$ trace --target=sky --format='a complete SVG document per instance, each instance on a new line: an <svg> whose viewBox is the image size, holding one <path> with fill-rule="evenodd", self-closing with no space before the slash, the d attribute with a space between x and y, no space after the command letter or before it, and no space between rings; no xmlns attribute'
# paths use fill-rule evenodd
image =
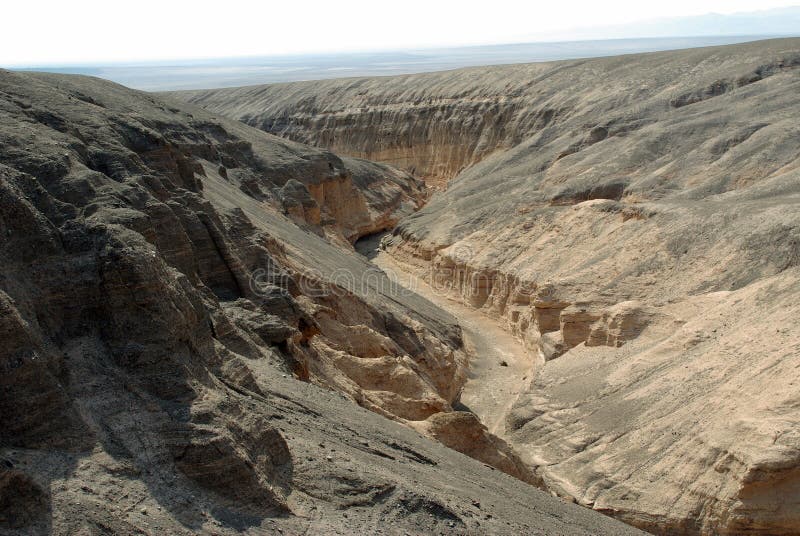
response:
<svg viewBox="0 0 800 536"><path fill-rule="evenodd" d="M0 65L7 67L68 64L94 64L181 59L277 55L332 52L388 50L528 41L553 35L569 39L570 29L630 23L653 18L698 15L712 12L724 14L781 7L798 3L784 0L676 0L653 2L638 0L550 0L546 2L507 0L406 0L389 2L356 0L303 1L185 0L25 0L5 2L1 10L4 26L0 32Z"/></svg>

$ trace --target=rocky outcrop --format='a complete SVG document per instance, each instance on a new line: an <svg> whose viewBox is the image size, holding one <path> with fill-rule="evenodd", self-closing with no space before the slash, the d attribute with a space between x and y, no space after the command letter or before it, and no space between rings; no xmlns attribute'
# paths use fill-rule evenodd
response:
<svg viewBox="0 0 800 536"><path fill-rule="evenodd" d="M438 413L414 425L416 429L455 450L487 464L530 484L542 486L542 483L509 446L501 439L490 433L474 413L459 411L454 412Z"/></svg>
<svg viewBox="0 0 800 536"><path fill-rule="evenodd" d="M112 324L108 321L126 301L131 281L142 280L137 299L140 307L159 311L151 330L155 335L167 328L178 340L190 339L191 324L209 322L219 339L231 342L238 352L262 354L261 345L278 345L296 359L305 359L308 338L302 333L316 322L306 310L336 289L323 287L319 296L297 286L297 276L306 266L294 260L239 208L219 210L203 196L204 182L236 188L235 176L257 177L260 190L271 198L278 191L277 209L305 193L307 204L317 203L317 221L309 217L300 223L322 225L319 215L323 210L328 226L343 234L355 231L349 218L357 218L369 231L396 216L392 210L418 185L412 180L382 205L382 216L373 218L366 200L336 157L276 141L268 147L285 166L272 170L253 146L219 124L163 112L157 103L148 103L152 117L132 119L116 100L127 96L123 88L108 88L110 103L94 115L71 103L69 91L58 91L47 78L33 78L38 90L22 97L37 99L26 107L10 101L5 111L10 123L23 121L29 108L54 115L57 111L73 120L69 131L52 134L68 151L51 155L36 148L19 148L10 130L5 141L11 149L4 154L7 270L14 270L16 248L32 246L28 236L43 237L44 245L29 254L43 268L23 278L24 272L12 272L9 281L28 280L37 290L11 292L5 301L8 337L24 348L43 338L49 327L19 329L27 324L17 304L21 296L43 296L27 306L32 311L45 302L56 327L70 331L73 325L61 326L76 315L64 313L79 304L96 313L94 319L75 320L91 325L99 318L117 332L100 335L107 346L111 336L132 337L136 311ZM350 287L347 323L361 321L372 326L382 315ZM166 342L131 343L122 339L117 343L127 362L150 361L149 354L165 350ZM83 281L96 288L88 296L80 285L73 285L68 293L49 296L42 290L59 282L47 280L55 272L61 281ZM159 300L188 285L202 290L196 297L188 290L173 300L183 319L179 321ZM432 352L444 351L457 371L458 339L452 338ZM407 177L388 169L389 178L362 179L364 189L383 180L397 185ZM50 125L34 123L28 129L31 142L50 133ZM252 283L260 269L277 284L255 287ZM408 349L406 355L418 356L432 348L421 342ZM104 154L103 169L113 169L114 178L99 170L91 154ZM153 125L177 131L170 140L149 129ZM373 205L385 199L379 184L368 196ZM320 329L320 341L343 336L332 329ZM163 265L154 268L143 261L142 255L165 259ZM225 163L227 179L214 170L213 159ZM377 175L384 167L358 163L361 175L365 168ZM94 140L94 131L109 129L104 139ZM67 247L80 254L79 261L71 261ZM342 196L354 200L349 206L339 202ZM246 196L255 202L267 202L256 195ZM318 286L330 285L318 274ZM45 252L53 258L50 265L44 261ZM29 431L34 428L24 421L19 424ZM47 353L47 344L40 342L42 354ZM55 391L51 402L57 406L59 401ZM386 352L402 352L397 345ZM320 372L319 382L330 380ZM9 85L16 75L6 75ZM31 177L44 176L38 184ZM67 225L68 233L56 230ZM419 324L420 335L427 329ZM89 242L83 235L96 237Z"/></svg>
<svg viewBox="0 0 800 536"><path fill-rule="evenodd" d="M0 352L0 531L5 534L142 533L197 534L370 532L390 518L399 531L530 531L533 526L556 532L634 532L611 520L563 504L376 414L400 420L428 417L424 404L449 411L463 373L460 331L452 318L416 295L390 296L385 277L332 241L359 227L332 219L353 217L371 229L410 205L417 186L403 173L359 162L352 172L333 154L281 140L239 124L97 79L0 71ZM346 211L334 212L347 181L371 187ZM287 209L299 191L302 209L313 206L302 190L319 206L320 224ZM488 498L481 510L471 503L478 494ZM536 502L542 515L522 506L523 500Z"/></svg>
<svg viewBox="0 0 800 536"><path fill-rule="evenodd" d="M794 395L798 286L798 169L797 139L800 46L796 38L694 50L384 78L344 80L182 93L181 97L285 136L355 154L394 160L435 183L450 181L423 209L401 221L385 248L440 291L497 318L524 343L540 366L527 392L512 401L504 437L549 488L570 499L662 534L790 534L800 530L795 486L800 408Z"/></svg>
<svg viewBox="0 0 800 536"><path fill-rule="evenodd" d="M620 302L604 311L599 319L591 325L590 332L585 340L587 346L605 346L620 347L627 341L636 339L649 324L654 321L654 313L647 310L638 302Z"/></svg>
<svg viewBox="0 0 800 536"><path fill-rule="evenodd" d="M301 182L293 179L286 182L278 192L277 197L286 214L297 224L306 227L338 244L350 245L363 236L392 229L402 217L409 215L420 208L427 196L425 184L410 175L388 166L357 159L346 159L341 163L348 168L341 170L333 167L331 173L316 181Z"/></svg>

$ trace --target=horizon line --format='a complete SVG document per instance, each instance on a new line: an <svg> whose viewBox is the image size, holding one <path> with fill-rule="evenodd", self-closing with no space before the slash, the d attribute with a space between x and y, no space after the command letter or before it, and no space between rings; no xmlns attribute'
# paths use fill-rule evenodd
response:
<svg viewBox="0 0 800 536"><path fill-rule="evenodd" d="M716 38L753 38L753 41L780 38L800 37L800 33L796 34L763 34L722 33L716 34L625 37L612 37L588 39L566 39L518 41L487 43L479 43L389 48L361 49L334 51L306 52L275 54L263 53L223 56L173 57L159 59L139 59L62 62L49 62L0 65L0 68L11 70L32 70L40 68L87 68L153 66L169 66L176 63L183 64L199 62L217 62L224 61L273 58L278 59L313 57L357 56L374 54L405 53L409 54L443 50L521 46L539 44L564 44L623 41L629 41Z"/></svg>

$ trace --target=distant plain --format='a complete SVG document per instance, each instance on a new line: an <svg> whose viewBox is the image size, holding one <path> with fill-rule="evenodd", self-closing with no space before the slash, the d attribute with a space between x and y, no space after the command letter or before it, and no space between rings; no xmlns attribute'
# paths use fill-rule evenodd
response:
<svg viewBox="0 0 800 536"><path fill-rule="evenodd" d="M523 63L618 55L740 43L770 37L766 35L735 36L663 37L527 43L378 52L252 57L109 64L105 65L37 65L15 70L45 71L57 73L90 75L110 80L139 90L156 91L233 87L249 85L366 76L376 76L431 72L474 66Z"/></svg>

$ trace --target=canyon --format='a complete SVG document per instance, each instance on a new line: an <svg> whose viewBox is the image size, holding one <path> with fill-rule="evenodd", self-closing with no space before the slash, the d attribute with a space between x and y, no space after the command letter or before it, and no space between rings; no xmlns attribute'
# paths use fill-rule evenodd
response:
<svg viewBox="0 0 800 536"><path fill-rule="evenodd" d="M512 449L469 412L455 411L471 357L455 317L415 293L396 292L386 274L354 251L352 244L362 237L390 229L423 206L428 194L423 183L405 171L285 140L192 106L90 77L0 71L0 427L0 534L407 534L640 534L639 530L533 487L541 482ZM478 452L457 441L465 436L481 441Z"/></svg>
<svg viewBox="0 0 800 536"><path fill-rule="evenodd" d="M471 409L495 436L474 440L500 449L471 455L520 461L532 474L522 477L564 498L656 534L798 534L800 526L800 400L796 395L800 290L800 39L778 39L726 46L582 60L476 68L406 76L345 79L171 93L164 98L184 101L290 140L395 167L437 191L418 210L403 216L370 256L383 270L422 280L415 288L463 323L467 342L458 383L464 388L428 419L405 419L410 426L456 448L467 450L439 421L450 421L456 431L468 423ZM516 347L503 367L500 347ZM495 344L485 334L503 329L502 341Z"/></svg>
<svg viewBox="0 0 800 536"><path fill-rule="evenodd" d="M0 480L0 534L576 534L787 535L800 533L800 401L798 394L800 286L800 39L776 39L720 47L421 74L150 94L91 77L0 71Z"/></svg>

